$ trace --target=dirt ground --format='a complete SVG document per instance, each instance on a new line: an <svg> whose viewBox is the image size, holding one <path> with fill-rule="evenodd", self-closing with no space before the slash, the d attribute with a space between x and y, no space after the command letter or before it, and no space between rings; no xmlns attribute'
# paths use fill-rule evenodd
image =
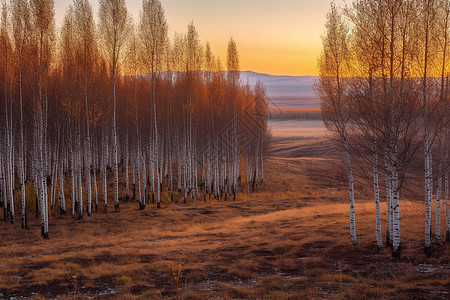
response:
<svg viewBox="0 0 450 300"><path fill-rule="evenodd" d="M349 234L347 194L345 188L345 173L339 162L339 151L326 139L324 127L317 123L307 123L304 135L296 133L284 123L272 128L273 140L265 166L264 183L256 193L239 195L236 201L197 200L184 205L177 197L175 203L163 202L163 208L158 210L151 202L144 211L139 211L136 202L121 203L120 213L111 208L107 214L99 212L80 220L58 216L56 212L50 219L50 240L41 239L39 222L31 216L28 230L21 230L19 221L15 225L0 223L0 299L44 298L147 299L289 299L330 298L355 299L373 298L412 299L449 299L450 246L433 241L432 258L427 258L423 252L424 206L420 201L401 199L401 233L402 259L393 259L389 248L379 251L375 242L375 217L371 191L356 185L356 221L359 244L352 247ZM385 202L381 202L382 230L385 231Z"/></svg>

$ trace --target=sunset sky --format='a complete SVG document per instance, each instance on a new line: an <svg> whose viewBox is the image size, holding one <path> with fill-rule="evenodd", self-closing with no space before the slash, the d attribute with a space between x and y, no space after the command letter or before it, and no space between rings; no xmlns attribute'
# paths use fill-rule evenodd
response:
<svg viewBox="0 0 450 300"><path fill-rule="evenodd" d="M320 36L323 32L327 12L330 6L330 0L188 0L161 0L164 7L169 26L169 34L172 39L174 32L185 33L189 22L193 20L202 42L210 41L213 52L224 60L226 56L226 44L232 35L236 41L240 55L241 70L247 70L278 75L317 75L317 58L320 52L321 44ZM73 0L55 0L57 25L59 26L64 16L66 8ZM139 19L139 12L142 4L142 0L127 0L127 6L136 23ZM95 15L97 16L98 0L91 0ZM337 5L343 4L345 0L336 0Z"/></svg>

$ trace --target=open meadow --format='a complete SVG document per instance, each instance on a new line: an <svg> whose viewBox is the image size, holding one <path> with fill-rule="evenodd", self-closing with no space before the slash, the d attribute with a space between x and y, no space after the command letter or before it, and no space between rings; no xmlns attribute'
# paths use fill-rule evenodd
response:
<svg viewBox="0 0 450 300"><path fill-rule="evenodd" d="M423 252L423 232L424 204L419 201L401 199L402 259L393 259L389 247L378 252L375 240L375 221L373 196L370 190L355 189L356 222L359 245L354 247L350 241L345 171L340 162L340 153L327 138L323 123L318 120L297 121L276 120L270 122L272 141L266 162L263 186L253 193L239 193L236 200L219 201L203 198L183 204L182 197L175 197L173 204L167 194L162 195L162 209L157 209L155 204L149 203L145 210L139 210L137 201L121 202L120 214L111 207L106 215L99 211L80 220L60 216L56 210L50 217L50 240L42 239L39 221L30 216L28 230L20 229L20 221L13 225L6 223L0 224L0 298L25 299L63 298L67 299L281 299L336 298L352 299L371 298L410 299L414 298L449 299L450 247L443 245L433 245L433 255L428 259ZM381 209L384 241L386 211L385 200L381 200Z"/></svg>

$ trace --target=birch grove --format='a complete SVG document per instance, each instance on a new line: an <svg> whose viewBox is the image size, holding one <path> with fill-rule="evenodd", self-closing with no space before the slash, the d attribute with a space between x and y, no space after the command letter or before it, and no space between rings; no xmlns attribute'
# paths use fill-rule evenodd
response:
<svg viewBox="0 0 450 300"><path fill-rule="evenodd" d="M327 128L334 132L335 139L343 150L346 165L350 166L352 161L368 169L364 170L368 175L371 169L375 204L375 235L377 247L382 250L380 202L383 193L386 198L386 245L392 247L393 257L401 258L400 230L401 192L407 179L420 159L424 177L423 191L425 208L425 253L431 256L432 227L431 203L435 200L435 240L441 242L441 230L445 230L448 240L448 225L441 226L442 200L448 201L448 113L450 68L449 57L449 2L445 0L429 0L413 1L385 0L369 1L353 1L352 5L341 10L332 5L323 39L323 53L319 61L320 77L315 88L322 101L322 111ZM354 211L351 207L355 200L350 192L350 225L352 242L356 243L353 234ZM350 191L352 191L351 170L348 166ZM385 180L379 180L381 174ZM446 221L449 213L446 209Z"/></svg>
<svg viewBox="0 0 450 300"><path fill-rule="evenodd" d="M49 226L54 216L70 214L72 218L80 219L98 212L106 213L111 205L119 211L119 202L136 202L136 208L143 209L152 201L157 209L170 202L188 202L237 199L239 193L249 193L262 184L264 159L270 137L267 124L268 105L265 87L259 82L254 90L240 82L238 43L230 39L226 66L214 55L208 43L203 44L193 23L188 24L186 34L177 34L172 38L168 37L164 8L158 0L143 0L140 18L137 26L128 14L125 0L100 0L97 19L88 0L74 0L67 9L60 28L55 30L54 2L50 0L2 0L0 29L0 116L0 174L0 202L4 209L3 218L13 223L18 212L24 229L30 221L41 224L43 238L49 238ZM114 191L107 191L113 180ZM36 219L29 213L35 209Z"/></svg>

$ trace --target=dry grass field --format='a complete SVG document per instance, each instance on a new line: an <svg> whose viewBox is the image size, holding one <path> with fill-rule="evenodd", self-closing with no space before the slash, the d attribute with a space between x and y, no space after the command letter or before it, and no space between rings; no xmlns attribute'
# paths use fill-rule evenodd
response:
<svg viewBox="0 0 450 300"><path fill-rule="evenodd" d="M359 245L355 247L351 244L348 225L348 208L345 186L345 174L339 163L339 153L326 138L320 124L309 123L304 131L316 133L292 137L292 130L283 125L272 127L273 141L265 167L264 183L257 193L239 195L236 201L204 200L182 204L179 198L171 204L167 195L160 210L150 203L144 211L139 211L137 202L121 203L120 213L111 208L107 214L97 213L79 220L53 215L50 220L50 240L41 239L39 223L31 217L29 230L21 230L19 221L14 225L0 223L0 298L126 299L281 299L337 298L344 299L384 298L401 299L449 299L450 247L433 243L433 257L427 258L423 252L424 206L422 202L401 199L402 260L392 259L389 248L378 252L375 241L375 222L374 207L371 191L356 187L356 217ZM385 230L385 202L382 202L383 234Z"/></svg>

